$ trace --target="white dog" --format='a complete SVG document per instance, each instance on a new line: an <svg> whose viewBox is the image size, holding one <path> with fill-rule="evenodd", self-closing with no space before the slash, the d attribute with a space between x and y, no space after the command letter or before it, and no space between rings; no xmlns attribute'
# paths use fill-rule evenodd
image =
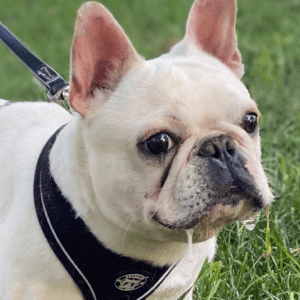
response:
<svg viewBox="0 0 300 300"><path fill-rule="evenodd" d="M259 112L255 103L240 80L244 72L235 34L236 0L196 0L188 17L185 37L166 54L147 62L138 55L120 26L106 8L95 2L86 3L79 9L72 50L69 106L75 111L72 115L57 104L41 103L18 103L0 107L0 300L41 299L49 300L104 299L119 300L123 299L176 300L182 296L187 300L192 299L192 287L206 258L211 260L216 252L215 235L227 224L236 220L248 220L272 202L272 196L261 162L260 138L257 123ZM54 132L65 124L47 144ZM67 228L73 221L78 227Z"/></svg>

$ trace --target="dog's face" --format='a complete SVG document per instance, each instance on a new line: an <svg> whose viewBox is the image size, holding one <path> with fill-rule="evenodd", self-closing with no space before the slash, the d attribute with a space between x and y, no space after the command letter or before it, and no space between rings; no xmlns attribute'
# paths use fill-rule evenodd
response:
<svg viewBox="0 0 300 300"><path fill-rule="evenodd" d="M255 103L240 80L243 72L240 55L236 45L235 26L236 4L234 0L212 0L208 1L195 1L187 22L186 37L167 54L153 60L145 61L136 53L121 28L106 9L97 3L87 3L79 11L73 47L70 104L80 115L87 156L87 165L99 208L111 221L126 229L140 233L156 239L186 241L185 229L194 228L194 242L204 241L215 235L226 225L235 220L244 220L256 214L263 208L270 204L272 197L261 163L260 139L257 122L260 114Z"/></svg>

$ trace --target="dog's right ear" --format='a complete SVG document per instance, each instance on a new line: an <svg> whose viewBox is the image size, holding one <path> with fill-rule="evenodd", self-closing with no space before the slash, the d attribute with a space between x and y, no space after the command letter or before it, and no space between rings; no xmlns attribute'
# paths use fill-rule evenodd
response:
<svg viewBox="0 0 300 300"><path fill-rule="evenodd" d="M174 54L179 53L189 53L189 49L194 49L194 47L211 55L218 59L234 72L238 78L242 78L244 71L244 67L239 49L237 43L236 28L237 0L195 0L189 15L186 26L186 35L182 42L181 42L170 51Z"/></svg>
<svg viewBox="0 0 300 300"><path fill-rule="evenodd" d="M79 9L75 27L75 31L71 56L71 69L69 105L83 117L85 117L91 109L91 104L95 90L99 88L102 93L102 97L97 101L104 102L114 90L122 78L133 65L142 59L135 50L121 27L113 17L111 13L101 4L94 2L87 2Z"/></svg>

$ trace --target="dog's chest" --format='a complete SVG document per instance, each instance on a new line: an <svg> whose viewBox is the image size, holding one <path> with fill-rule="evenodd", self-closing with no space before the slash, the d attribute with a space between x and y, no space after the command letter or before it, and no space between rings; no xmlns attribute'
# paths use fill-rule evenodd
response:
<svg viewBox="0 0 300 300"><path fill-rule="evenodd" d="M187 253L181 260L157 290L154 294L149 297L148 300L162 300L160 299L176 300L192 287L194 284L206 259L211 262L215 254L216 248L216 242L215 237L202 243L193 244L193 255ZM184 298L187 299L193 299L191 298Z"/></svg>

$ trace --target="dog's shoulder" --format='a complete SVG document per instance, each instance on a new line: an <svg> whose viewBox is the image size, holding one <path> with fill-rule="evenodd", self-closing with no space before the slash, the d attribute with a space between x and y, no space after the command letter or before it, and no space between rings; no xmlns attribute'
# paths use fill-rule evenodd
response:
<svg viewBox="0 0 300 300"><path fill-rule="evenodd" d="M61 125L69 122L72 117L69 112L56 103L36 102L11 102L3 100L0 100L0 125L1 133L0 138L6 135L10 135L19 132L19 133L30 130L31 131L39 131L35 129L40 129L51 132L56 128Z"/></svg>
<svg viewBox="0 0 300 300"><path fill-rule="evenodd" d="M20 161L30 160L35 161L36 160L41 149L50 136L54 133L56 129L70 121L72 117L70 113L59 105L53 103L37 102L19 102L15 103L2 101L0 103L0 145L0 165L4 169L5 162L9 161L13 164L16 159L22 165Z"/></svg>

